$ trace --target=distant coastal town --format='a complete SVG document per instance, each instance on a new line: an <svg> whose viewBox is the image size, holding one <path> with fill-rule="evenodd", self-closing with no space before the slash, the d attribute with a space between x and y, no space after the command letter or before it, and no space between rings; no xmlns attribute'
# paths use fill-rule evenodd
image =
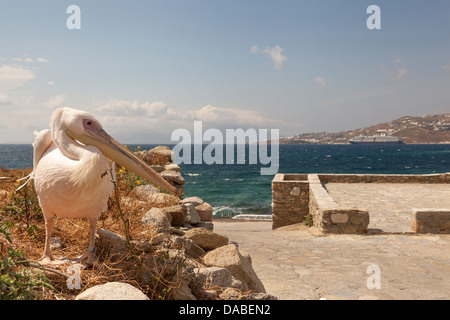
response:
<svg viewBox="0 0 450 320"><path fill-rule="evenodd" d="M392 121L375 125L360 129L343 131L335 133L322 132L298 134L292 137L280 137L279 144L346 144L358 137L372 137L381 136L396 137L404 143L413 144L450 144L450 113L445 114L418 116L419 117L405 116Z"/></svg>

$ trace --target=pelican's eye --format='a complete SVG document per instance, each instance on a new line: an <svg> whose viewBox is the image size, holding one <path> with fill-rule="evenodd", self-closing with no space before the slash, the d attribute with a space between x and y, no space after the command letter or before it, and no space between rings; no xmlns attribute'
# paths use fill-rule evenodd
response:
<svg viewBox="0 0 450 320"><path fill-rule="evenodd" d="M87 129L91 130L95 130L96 129L101 128L96 122L90 119L83 119L83 126L85 130Z"/></svg>

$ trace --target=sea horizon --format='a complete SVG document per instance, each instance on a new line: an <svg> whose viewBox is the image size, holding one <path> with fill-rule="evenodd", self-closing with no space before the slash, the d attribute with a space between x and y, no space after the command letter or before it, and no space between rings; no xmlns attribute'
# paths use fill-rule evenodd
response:
<svg viewBox="0 0 450 320"><path fill-rule="evenodd" d="M358 174L429 174L450 172L450 144L409 144L387 145L315 144L287 145L279 145L279 164L278 173L313 173ZM246 156L246 164L184 164L180 163L181 173L185 180L185 197L198 196L213 206L215 216L230 217L240 214L271 214L271 183L274 175L260 175L260 168L265 165L257 164L249 164ZM32 167L32 144L0 144L0 166L6 169L23 169ZM171 146L167 144L125 144L133 149L147 150L159 145Z"/></svg>

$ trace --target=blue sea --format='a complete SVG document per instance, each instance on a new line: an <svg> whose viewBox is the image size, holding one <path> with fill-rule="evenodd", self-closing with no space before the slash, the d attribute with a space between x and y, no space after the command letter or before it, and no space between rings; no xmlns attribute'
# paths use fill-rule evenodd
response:
<svg viewBox="0 0 450 320"><path fill-rule="evenodd" d="M450 172L450 145L405 145L279 145L279 173L341 173L392 174L425 174ZM260 169L269 165L248 164L248 146L246 146L246 164L180 164L182 174L186 181L184 188L187 196L199 196L213 206L215 215L228 217L240 214L271 214L271 183L273 175L267 176L261 175ZM32 145L11 145L0 145L0 166L8 169L32 167ZM139 145L143 149L151 149L157 145ZM129 145L136 149L138 145Z"/></svg>

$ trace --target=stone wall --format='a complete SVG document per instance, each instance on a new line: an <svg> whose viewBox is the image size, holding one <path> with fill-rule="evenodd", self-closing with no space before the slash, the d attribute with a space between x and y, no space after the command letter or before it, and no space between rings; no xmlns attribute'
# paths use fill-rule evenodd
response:
<svg viewBox="0 0 450 320"><path fill-rule="evenodd" d="M359 233L366 233L369 222L369 215L368 211L362 210L355 208L347 208L341 206L333 200L323 186L317 175L308 175L309 186L310 190L309 211L313 218L314 226L323 233L346 233L350 234Z"/></svg>
<svg viewBox="0 0 450 320"><path fill-rule="evenodd" d="M450 234L450 209L412 209L411 221L412 223L412 231L416 233L433 233L438 234L443 233Z"/></svg>
<svg viewBox="0 0 450 320"><path fill-rule="evenodd" d="M406 175L384 174L318 174L319 179L323 183L392 183L450 183L450 173L445 173L441 174L417 175Z"/></svg>
<svg viewBox="0 0 450 320"><path fill-rule="evenodd" d="M302 222L304 218L309 212L309 184L307 180L307 175L297 174L277 174L272 181L272 217L273 229L284 226Z"/></svg>
<svg viewBox="0 0 450 320"><path fill-rule="evenodd" d="M419 175L389 175L381 174L377 175L365 174L277 174L272 181L272 209L273 229L301 222L307 214L312 214L314 226L325 233L366 233L369 222L369 211L360 209L342 207L331 198L326 189L326 183L440 183L445 184L450 183L450 172L441 174ZM450 233L450 209L437 210L415 209L412 214L412 226L413 232L422 233Z"/></svg>

